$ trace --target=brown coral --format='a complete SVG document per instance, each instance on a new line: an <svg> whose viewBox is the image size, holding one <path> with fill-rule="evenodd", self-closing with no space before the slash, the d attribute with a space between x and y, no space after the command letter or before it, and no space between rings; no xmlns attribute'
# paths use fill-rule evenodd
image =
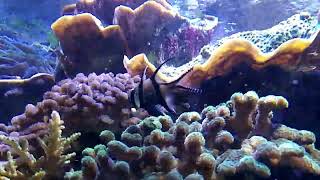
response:
<svg viewBox="0 0 320 180"><path fill-rule="evenodd" d="M103 68L115 68L111 66L121 59L124 55L133 56L143 52L154 57L158 64L173 56L184 56L192 57L199 53L201 47L210 42L213 30L217 23L216 19L213 20L205 19L205 25L200 25L181 16L171 8L165 1L160 0L158 1L146 1L142 3L134 1L115 7L110 11L102 9L105 3L109 3L109 1L83 1L85 9L99 8L104 13L114 12L112 25L102 28L98 19L87 13L75 15L67 15L57 20L52 26L52 28L60 41L64 54L60 59L61 69L63 69L67 75L73 75L77 72L87 73L88 72L102 72ZM72 11L73 8L80 8L81 1L75 6L68 6L65 11ZM138 6L131 7L131 3L136 4L137 2Z"/></svg>
<svg viewBox="0 0 320 180"><path fill-rule="evenodd" d="M73 16L64 16L58 19L51 27L59 40L64 54L60 59L60 64L65 73L70 76L74 76L79 72L89 74L93 69L97 73L105 72L107 67L111 69L117 65L117 62L122 59L127 49L125 40L118 25L114 25L103 28L99 20L91 14L86 13Z"/></svg>
<svg viewBox="0 0 320 180"><path fill-rule="evenodd" d="M150 46L156 33L161 33L161 31L171 25L175 25L183 23L184 19L177 13L171 10L169 10L160 4L154 1L148 1L143 4L134 10L128 7L124 6L120 6L115 9L114 23L119 25L122 29L127 40L130 48L134 55L145 51L146 47Z"/></svg>

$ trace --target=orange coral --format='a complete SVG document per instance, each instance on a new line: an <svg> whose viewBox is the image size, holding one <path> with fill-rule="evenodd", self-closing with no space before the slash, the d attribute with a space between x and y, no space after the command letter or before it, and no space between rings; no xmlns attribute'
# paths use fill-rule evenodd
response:
<svg viewBox="0 0 320 180"><path fill-rule="evenodd" d="M65 70L70 75L74 75L78 72L90 73L90 69L94 69L96 73L101 73L105 71L104 67L112 67L112 64L123 58L123 54L125 54L126 48L126 43L122 35L120 27L117 25L113 25L103 28L100 21L92 15L87 13L74 16L63 16L53 23L51 27L60 41L64 54L62 61L61 61Z"/></svg>
<svg viewBox="0 0 320 180"><path fill-rule="evenodd" d="M197 86L205 80L211 79L215 77L224 75L232 70L232 68L242 63L250 64L253 69L260 69L269 66L278 66L286 70L298 70L302 66L309 63L307 59L302 59L307 53L311 53L313 52L308 52L309 46L319 40L320 38L303 39L297 38L288 41L284 43L274 51L269 53L262 53L260 49L250 42L243 39L232 39L227 41L216 49L205 63L201 64L197 64L193 66L193 70L183 79L183 84L192 87ZM128 66L128 60L124 60L125 67L129 73L137 74L141 73L143 68L138 66L149 66L150 70L154 70L152 64L145 58L142 59L135 57L130 60L130 66ZM165 81L170 81L172 78L159 73L161 78ZM312 63L316 63L314 59Z"/></svg>
<svg viewBox="0 0 320 180"><path fill-rule="evenodd" d="M141 71L142 73L147 65L148 67L146 74L150 76L156 69L156 68L153 64L149 62L145 54L139 54L129 59L126 55L124 58L123 62L124 66L127 70L129 74L133 75L141 75Z"/></svg>

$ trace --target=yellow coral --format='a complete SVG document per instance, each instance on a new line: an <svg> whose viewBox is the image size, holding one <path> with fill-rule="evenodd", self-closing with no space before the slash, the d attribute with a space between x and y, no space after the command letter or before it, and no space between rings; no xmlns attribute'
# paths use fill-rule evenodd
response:
<svg viewBox="0 0 320 180"><path fill-rule="evenodd" d="M63 165L70 162L70 159L75 156L75 153L64 154L66 150L70 148L70 144L78 139L81 133L76 133L67 138L62 137L63 122L60 118L59 114L55 111L51 114L52 118L49 123L48 131L48 135L43 138L44 139L38 138L38 141L43 149L44 153L40 158L36 159L34 155L30 153L28 141L24 139L16 140L18 139L12 139L3 135L0 135L0 141L10 146L10 151L7 156L7 161L0 169L0 178L21 179L42 179L58 178L63 176ZM13 159L11 153L17 155L18 159Z"/></svg>
<svg viewBox="0 0 320 180"><path fill-rule="evenodd" d="M307 47L311 44L312 40L301 39L297 39L299 38L290 40L278 47L275 51L268 53L262 53L261 50L248 40L240 39L232 39L227 41L213 52L209 59L203 64L199 64L195 65L190 77L190 81L194 82L198 81L202 82L204 80L213 78L217 76L223 75L227 73L232 70L232 68L243 62L250 64L253 68L258 69L268 66L272 65L279 66L285 69L294 69L298 65L299 61L299 57Z"/></svg>
<svg viewBox="0 0 320 180"><path fill-rule="evenodd" d="M65 151L70 148L70 144L75 141L79 138L81 134L79 133L72 134L70 137L66 138L62 137L63 122L60 118L60 116L57 111L53 111L51 115L53 117L52 118L49 123L49 131L47 136L42 139L38 138L39 143L44 151L45 155L41 157L38 161L46 171L47 175L51 177L54 177L62 166L70 162L70 159L76 155L75 153L64 154Z"/></svg>
<svg viewBox="0 0 320 180"><path fill-rule="evenodd" d="M244 39L230 39L213 51L209 59L204 64L197 64L193 66L193 69L183 80L184 85L189 86L196 86L205 80L211 79L218 76L221 76L229 72L239 64L246 63L255 69L260 69L269 66L278 66L286 70L297 70L301 64L308 63L306 59L301 58L312 44L319 40L318 36L305 39L296 38L288 41L279 46L275 51L268 53L263 53L259 48L249 41ZM145 66L149 67L151 71L154 71L154 67L144 55L138 55L129 60L125 58L124 61L125 67L129 73L134 75L141 74ZM166 76L158 72L160 78L165 81L170 81L175 78ZM320 63L318 62L311 61L314 63Z"/></svg>

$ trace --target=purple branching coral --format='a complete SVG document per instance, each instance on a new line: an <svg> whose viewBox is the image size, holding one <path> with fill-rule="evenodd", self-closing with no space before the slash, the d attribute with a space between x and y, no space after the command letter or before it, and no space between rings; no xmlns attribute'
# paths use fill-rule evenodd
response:
<svg viewBox="0 0 320 180"><path fill-rule="evenodd" d="M132 77L128 74L119 74L115 75L111 73L98 75L92 73L87 76L79 74L73 79L66 79L59 82L49 91L44 94L43 100L35 105L29 104L27 105L23 114L14 117L11 121L11 125L7 126L3 124L0 125L0 134L8 136L29 139L33 139L47 132L48 124L48 120L52 111L58 111L65 122L65 133L68 134L76 132L99 132L104 129L117 130L124 128L131 124L136 124L139 120L131 111L128 99L128 92L140 81L140 77ZM135 113L139 114L139 110Z"/></svg>
<svg viewBox="0 0 320 180"><path fill-rule="evenodd" d="M229 102L215 107L209 106L204 109L201 114L194 112L188 112L181 114L177 120L172 120L169 116L149 117L137 124L130 126L117 138L112 131L106 130L101 133L100 138L103 143L92 148L88 148L83 151L82 166L82 171L71 171L65 174L65 179L103 179L107 178L122 179L201 179L209 180L222 179L236 175L246 174L246 176L267 178L271 176L272 168L286 168L316 175L320 175L319 152L314 146L315 140L314 134L308 131L301 131L289 128L283 125L274 126L271 122L272 110L286 108L289 103L281 96L270 96L259 98L256 93L251 91L245 94L238 93L234 94Z"/></svg>

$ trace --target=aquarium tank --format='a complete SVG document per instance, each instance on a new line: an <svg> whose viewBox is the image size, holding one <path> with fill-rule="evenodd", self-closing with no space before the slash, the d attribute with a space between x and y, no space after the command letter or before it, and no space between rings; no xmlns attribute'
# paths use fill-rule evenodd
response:
<svg viewBox="0 0 320 180"><path fill-rule="evenodd" d="M7 180L304 180L320 180L320 0L0 0L0 180Z"/></svg>

